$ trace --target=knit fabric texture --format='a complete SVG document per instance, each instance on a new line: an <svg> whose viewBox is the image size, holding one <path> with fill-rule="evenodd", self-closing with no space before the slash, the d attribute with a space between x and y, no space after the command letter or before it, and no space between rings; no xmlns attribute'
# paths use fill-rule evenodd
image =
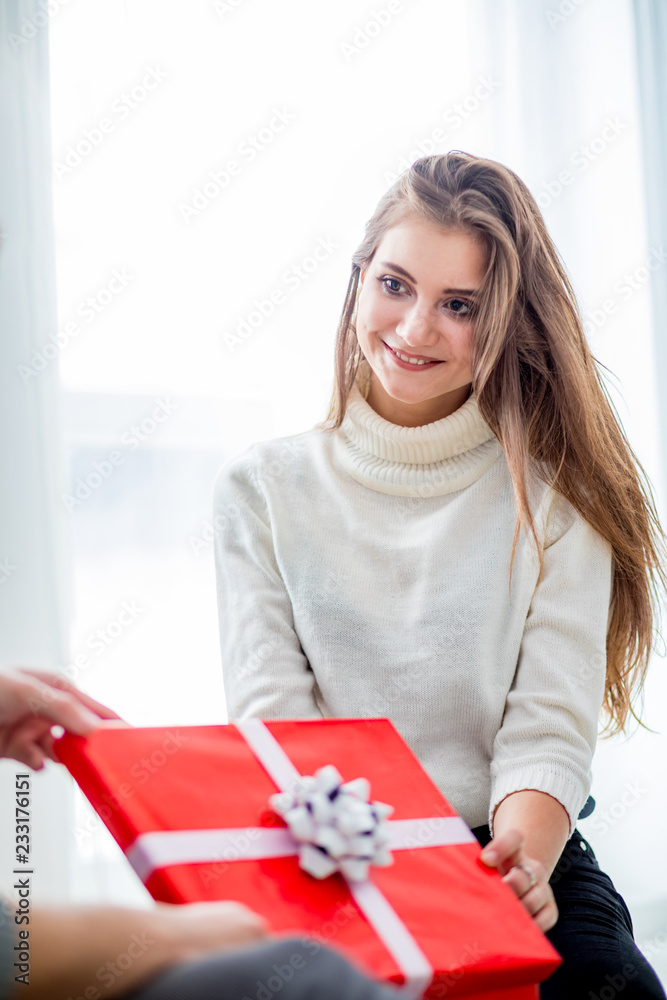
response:
<svg viewBox="0 0 667 1000"><path fill-rule="evenodd" d="M510 792L534 788L557 798L570 816L570 834L591 787L591 768L604 689L612 577L612 547L537 473L527 481L529 502L544 555L543 577L537 587L539 565L534 539L521 528L510 585L510 559L517 512L509 469L501 445L481 415L474 393L451 415L420 427L401 427L381 417L369 406L363 368L353 386L342 425L335 432L318 429L255 443L223 464L214 488L215 559L223 677L229 719L390 718L448 801L472 828L492 822L495 808Z"/></svg>

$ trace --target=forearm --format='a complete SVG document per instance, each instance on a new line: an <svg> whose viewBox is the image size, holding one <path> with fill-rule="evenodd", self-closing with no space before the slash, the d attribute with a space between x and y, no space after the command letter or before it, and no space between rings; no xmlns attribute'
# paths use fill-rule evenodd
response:
<svg viewBox="0 0 667 1000"><path fill-rule="evenodd" d="M493 819L493 832L495 838L509 829L518 829L525 837L524 850L526 855L540 861L544 865L547 880L551 875L567 841L569 833L569 817L563 805L549 794L533 789L528 789L512 793L505 797L496 808Z"/></svg>
<svg viewBox="0 0 667 1000"><path fill-rule="evenodd" d="M142 910L120 907L80 906L66 910L43 908L36 909L31 916L30 931L30 963L29 986L25 995L34 1000L63 996L84 996L104 1000L122 995L171 965L188 957L187 949L173 932L168 916L159 910ZM25 987L15 985L15 996L22 995Z"/></svg>

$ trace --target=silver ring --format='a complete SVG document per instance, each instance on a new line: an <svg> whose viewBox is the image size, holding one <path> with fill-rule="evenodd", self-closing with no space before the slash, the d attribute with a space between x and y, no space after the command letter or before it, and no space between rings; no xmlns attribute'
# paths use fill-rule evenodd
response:
<svg viewBox="0 0 667 1000"><path fill-rule="evenodd" d="M528 876L530 880L530 884L526 890L527 893L531 889L537 884L538 880L535 874L531 868L527 865L522 863L518 863L513 866L515 868L519 868L525 872Z"/></svg>

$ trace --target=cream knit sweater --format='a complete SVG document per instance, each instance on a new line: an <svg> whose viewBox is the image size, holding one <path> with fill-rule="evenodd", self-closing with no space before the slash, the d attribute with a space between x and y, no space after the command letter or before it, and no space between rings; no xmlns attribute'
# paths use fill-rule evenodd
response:
<svg viewBox="0 0 667 1000"><path fill-rule="evenodd" d="M543 578L537 588L538 563L533 538L521 531L509 590L509 566L516 511L510 475L501 446L482 417L474 394L452 415L420 427L402 427L380 417L367 403L368 378L362 365L341 427L335 432L316 430L256 443L224 464L215 482L216 570L223 673L229 718L389 717L438 787L471 828L491 821L495 806L510 792L531 788L547 792L561 802L570 816L570 833L588 794L604 685L612 574L611 546L536 475L527 483L539 538L546 541Z"/></svg>

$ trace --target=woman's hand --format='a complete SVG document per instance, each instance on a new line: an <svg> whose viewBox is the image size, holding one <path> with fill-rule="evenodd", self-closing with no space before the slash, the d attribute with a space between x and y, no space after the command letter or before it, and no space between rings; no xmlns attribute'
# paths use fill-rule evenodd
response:
<svg viewBox="0 0 667 1000"><path fill-rule="evenodd" d="M540 861L527 856L523 850L524 835L516 829L509 829L496 837L484 848L480 857L487 866L496 868L543 932L550 930L557 922L558 912L552 890L545 876L545 869Z"/></svg>
<svg viewBox="0 0 667 1000"><path fill-rule="evenodd" d="M87 735L108 719L120 719L115 712L79 690L63 676L36 668L10 667L0 670L0 757L10 757L36 770L43 768L45 757L58 761L53 748L52 725L58 724L68 731L78 735Z"/></svg>

